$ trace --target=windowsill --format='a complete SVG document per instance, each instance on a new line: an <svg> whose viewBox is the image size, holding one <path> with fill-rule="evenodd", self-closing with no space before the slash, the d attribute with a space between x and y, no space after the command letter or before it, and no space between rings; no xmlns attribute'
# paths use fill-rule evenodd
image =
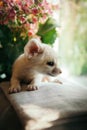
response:
<svg viewBox="0 0 87 130"><path fill-rule="evenodd" d="M67 82L67 81L62 84L50 83L44 83L40 89L35 91L23 91L19 93L12 94L8 94L8 92L9 82L5 82L0 84L1 87L4 93L12 105L16 112L19 117L19 118L25 129L26 130L36 130L50 128L50 130L51 130L51 128L55 129L57 125L57 129L61 124L64 126L64 124L72 122L76 120L77 124L80 120L84 120L84 119L87 115L87 88L85 87L80 86L73 82ZM72 127L74 127L73 125ZM85 127L87 127L86 125ZM87 122L86 123L87 125Z"/></svg>

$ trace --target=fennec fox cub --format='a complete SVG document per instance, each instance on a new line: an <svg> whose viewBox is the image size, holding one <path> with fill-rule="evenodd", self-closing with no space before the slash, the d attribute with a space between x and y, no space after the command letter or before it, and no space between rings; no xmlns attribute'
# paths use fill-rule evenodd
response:
<svg viewBox="0 0 87 130"><path fill-rule="evenodd" d="M32 90L37 90L40 82L41 82L42 78L43 75L54 76L56 76L61 73L61 71L57 66L57 57L55 52L50 46L40 42L41 41L34 38L33 38L25 45L24 49L24 53L17 58L13 65L12 75L11 80L11 87L9 89L9 93L15 93L21 91L21 81L26 81L24 82L28 83L27 88L27 90L31 91Z"/></svg>

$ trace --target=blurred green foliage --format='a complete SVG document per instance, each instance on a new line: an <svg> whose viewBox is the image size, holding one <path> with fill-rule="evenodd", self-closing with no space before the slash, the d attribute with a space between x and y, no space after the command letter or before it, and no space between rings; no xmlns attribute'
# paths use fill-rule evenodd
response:
<svg viewBox="0 0 87 130"><path fill-rule="evenodd" d="M37 35L41 36L41 39L43 43L46 43L52 45L55 41L55 40L58 35L56 29L57 25L54 19L50 18L52 19L48 19L44 25L42 25L44 24L40 25Z"/></svg>
<svg viewBox="0 0 87 130"><path fill-rule="evenodd" d="M69 0L67 0L68 4L67 3L68 9L68 18L66 18L66 23L65 27L62 32L60 40L60 44L61 54L63 58L63 63L64 61L65 66L67 66L71 73L71 74L76 75L87 75L87 0L83 1L85 0L72 0L71 4ZM64 10L62 10L62 13L64 13Z"/></svg>
<svg viewBox="0 0 87 130"><path fill-rule="evenodd" d="M20 37L20 32L16 33L16 32L13 33L8 27L4 25L0 25L0 80L2 80L2 74L5 74L6 76L7 81L10 77L11 75L11 73L12 65L14 61L17 57L17 56L23 52L23 48L28 39L27 35L23 40L23 37Z"/></svg>

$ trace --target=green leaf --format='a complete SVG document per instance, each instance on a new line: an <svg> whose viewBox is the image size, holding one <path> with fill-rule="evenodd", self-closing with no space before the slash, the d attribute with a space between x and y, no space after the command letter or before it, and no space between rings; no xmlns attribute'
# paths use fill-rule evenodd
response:
<svg viewBox="0 0 87 130"><path fill-rule="evenodd" d="M0 41L1 45L5 47L6 45L7 47L7 43L8 45L11 40L11 38L12 34L10 30L7 26L3 25L0 25Z"/></svg>
<svg viewBox="0 0 87 130"><path fill-rule="evenodd" d="M56 24L54 19L50 18L44 23L46 24L40 24L38 32L38 34L43 33L45 33L53 29L54 28L55 28L59 25Z"/></svg>
<svg viewBox="0 0 87 130"><path fill-rule="evenodd" d="M54 43L57 36L56 30L54 29L53 29L49 31L45 33L45 34L41 36L41 39L43 43L51 44L52 45Z"/></svg>
<svg viewBox="0 0 87 130"><path fill-rule="evenodd" d="M57 24L56 24L54 19L49 18L45 23L46 24L40 24L39 29L37 35L41 36L41 38L42 42L43 42L47 44L53 44L57 36L57 34L56 30Z"/></svg>
<svg viewBox="0 0 87 130"><path fill-rule="evenodd" d="M6 56L3 48L0 48L0 64L3 62L5 62L7 57Z"/></svg>

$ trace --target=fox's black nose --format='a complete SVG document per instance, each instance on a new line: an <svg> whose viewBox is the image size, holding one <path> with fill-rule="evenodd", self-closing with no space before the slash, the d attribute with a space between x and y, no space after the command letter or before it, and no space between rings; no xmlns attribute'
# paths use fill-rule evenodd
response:
<svg viewBox="0 0 87 130"><path fill-rule="evenodd" d="M52 72L52 73L57 75L58 74L62 73L61 69L57 68L54 68Z"/></svg>
<svg viewBox="0 0 87 130"><path fill-rule="evenodd" d="M62 73L61 69L58 69L59 73Z"/></svg>

